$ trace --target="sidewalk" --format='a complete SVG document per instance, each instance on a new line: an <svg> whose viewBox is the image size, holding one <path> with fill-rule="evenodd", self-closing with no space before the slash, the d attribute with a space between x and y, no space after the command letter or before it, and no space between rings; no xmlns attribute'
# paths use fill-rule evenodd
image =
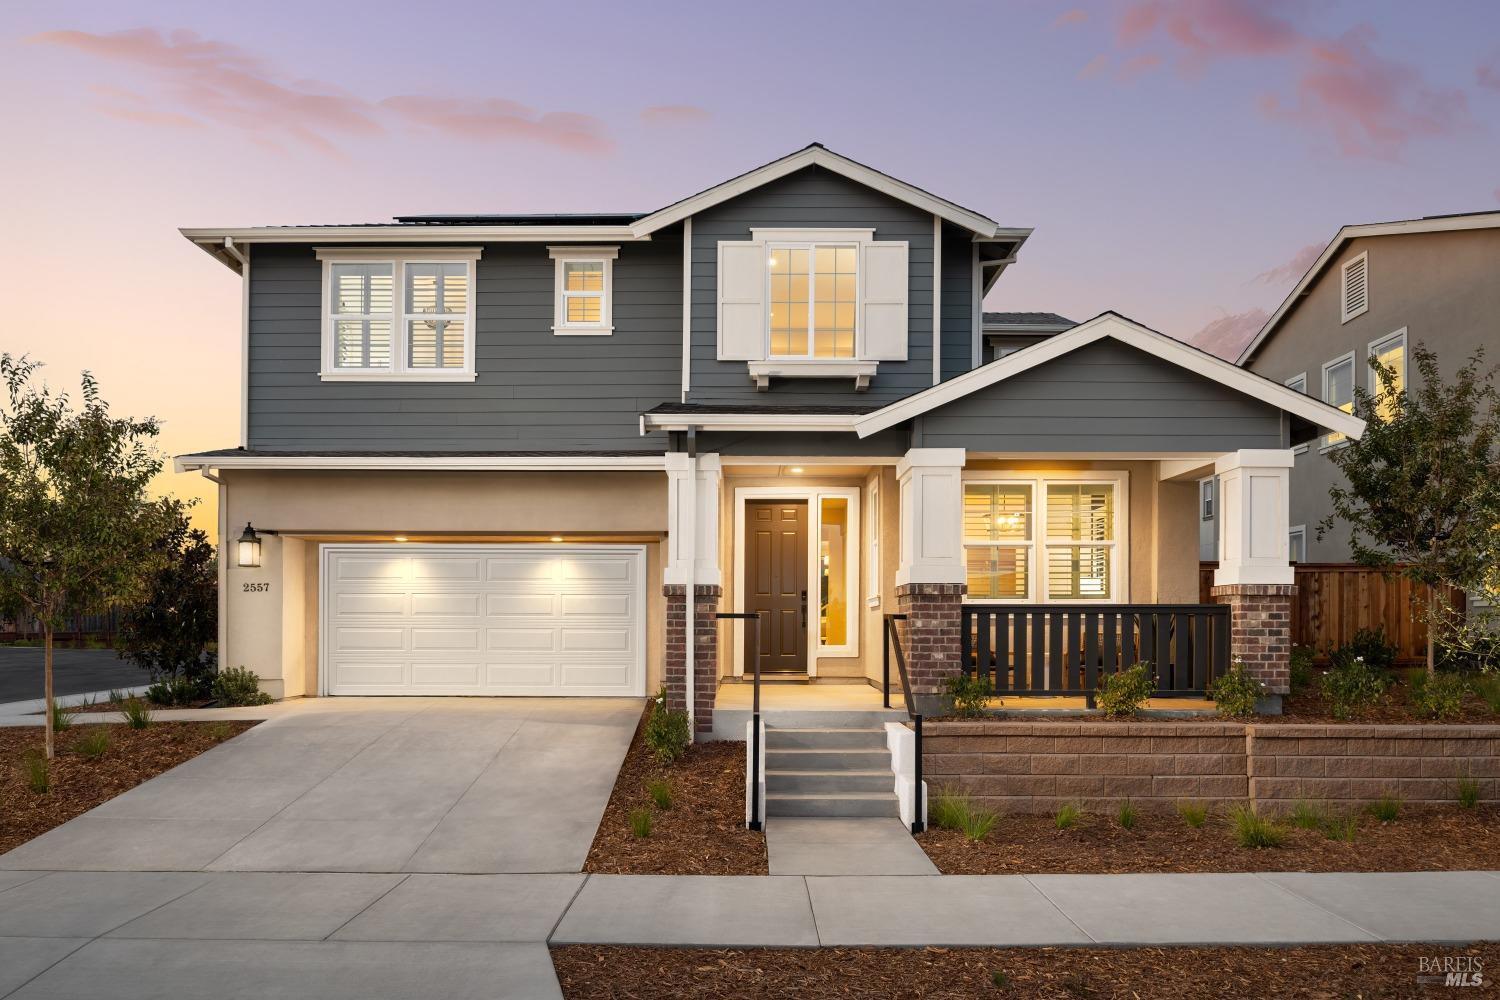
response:
<svg viewBox="0 0 1500 1000"><path fill-rule="evenodd" d="M1143 875L762 877L144 872L34 872L0 871L0 997L140 997L214 995L224 998L306 993L313 986L324 997L488 997L500 982L515 996L560 997L546 945L570 943L716 947L1269 945L1500 940L1500 872Z"/></svg>

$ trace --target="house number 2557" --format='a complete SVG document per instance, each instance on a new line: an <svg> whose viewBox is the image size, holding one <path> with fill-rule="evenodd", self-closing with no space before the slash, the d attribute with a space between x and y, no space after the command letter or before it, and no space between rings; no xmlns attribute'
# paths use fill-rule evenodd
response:
<svg viewBox="0 0 1500 1000"><path fill-rule="evenodd" d="M269 582L246 582L242 584L243 592L267 592L271 589Z"/></svg>

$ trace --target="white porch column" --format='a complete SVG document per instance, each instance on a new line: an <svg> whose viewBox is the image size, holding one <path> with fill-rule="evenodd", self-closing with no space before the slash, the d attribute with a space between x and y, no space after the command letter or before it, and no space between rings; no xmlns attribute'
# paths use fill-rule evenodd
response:
<svg viewBox="0 0 1500 1000"><path fill-rule="evenodd" d="M913 584L963 584L966 580L962 541L962 472L967 452L961 448L915 448L909 450L897 466L899 490L899 562L895 582L898 587Z"/></svg>
<svg viewBox="0 0 1500 1000"><path fill-rule="evenodd" d="M1215 572L1214 586L1261 585L1293 585L1294 575L1288 557L1289 477L1294 458L1292 450L1248 449L1220 456L1215 465L1220 490L1219 521L1219 565Z"/></svg>

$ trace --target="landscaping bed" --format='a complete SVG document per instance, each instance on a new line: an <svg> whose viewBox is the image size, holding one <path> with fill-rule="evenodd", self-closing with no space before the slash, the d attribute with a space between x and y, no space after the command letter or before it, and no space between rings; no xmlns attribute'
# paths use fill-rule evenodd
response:
<svg viewBox="0 0 1500 1000"><path fill-rule="evenodd" d="M1140 811L1129 830L1121 826L1118 813L1081 813L1075 825L1059 830L1055 815L1001 815L984 839L973 843L960 830L931 828L916 839L943 874L1016 874L1178 872L1488 870L1500 859L1500 806L1454 807L1401 807L1395 821L1382 822L1369 811L1305 806L1318 815L1323 829L1299 829L1287 815L1270 820L1285 839L1280 847L1249 848L1240 846L1228 810L1213 811L1197 829L1176 813ZM1348 821L1353 820L1352 841L1332 838L1349 834Z"/></svg>
<svg viewBox="0 0 1500 1000"><path fill-rule="evenodd" d="M1493 725L1500 721L1500 706L1493 706L1473 687L1464 692L1457 713L1440 719L1421 712L1413 705L1412 690L1407 677L1398 675L1386 690L1380 701L1359 711L1354 718L1337 719L1319 684L1315 682L1295 686L1293 692L1283 697L1282 714L1276 717L1263 717L1254 721L1319 724L1409 724L1442 725L1448 724Z"/></svg>
<svg viewBox="0 0 1500 1000"><path fill-rule="evenodd" d="M692 743L677 761L660 763L645 742L644 732L647 715L643 715L624 761L583 869L594 874L761 875L769 873L764 834L744 829L746 745L736 742ZM666 781L672 799L669 809L656 805L647 786L658 779ZM650 833L640 837L632 825L632 813L649 815Z"/></svg>
<svg viewBox="0 0 1500 1000"><path fill-rule="evenodd" d="M0 848L0 854L11 849L252 727L254 722L179 723L165 722L135 730L123 724L92 724L72 726L56 734L56 756L48 768L48 790L39 793L31 787L27 759L42 754L45 733L41 727L0 727ZM107 745L97 757L84 755L78 741L88 738L100 740L100 733L107 735Z"/></svg>
<svg viewBox="0 0 1500 1000"><path fill-rule="evenodd" d="M577 1000L712 996L718 1000L762 1000L767 997L832 998L970 998L979 997L1107 998L1242 997L1410 997L1428 992L1417 982L1422 958L1477 959L1483 966L1486 987L1500 961L1500 944L1484 943L1466 947L1423 945L1352 945L1281 948L1222 947L1107 949L1063 948L943 948L699 949L577 945L552 948L552 957L564 998Z"/></svg>

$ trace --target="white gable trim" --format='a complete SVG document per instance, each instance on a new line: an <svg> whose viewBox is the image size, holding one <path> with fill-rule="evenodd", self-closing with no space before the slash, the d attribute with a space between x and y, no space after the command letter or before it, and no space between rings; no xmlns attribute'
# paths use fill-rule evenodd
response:
<svg viewBox="0 0 1500 1000"><path fill-rule="evenodd" d="M1109 337L1301 417L1325 429L1337 431L1356 439L1362 436L1365 422L1326 404L1112 313L1106 313L1045 341L913 395L856 420L853 427L863 438L952 402L1104 338Z"/></svg>
<svg viewBox="0 0 1500 1000"><path fill-rule="evenodd" d="M820 146L810 146L664 208L637 221L630 228L633 236L639 239L716 205L810 166L819 166L935 215L984 237L992 237L1001 232L998 223Z"/></svg>
<svg viewBox="0 0 1500 1000"><path fill-rule="evenodd" d="M1345 226L1341 229L1237 358L1237 363L1243 365L1275 330L1282 321L1309 292L1311 286L1349 242L1357 238L1407 234L1461 231L1479 229L1500 228L1500 211L1461 216Z"/></svg>

